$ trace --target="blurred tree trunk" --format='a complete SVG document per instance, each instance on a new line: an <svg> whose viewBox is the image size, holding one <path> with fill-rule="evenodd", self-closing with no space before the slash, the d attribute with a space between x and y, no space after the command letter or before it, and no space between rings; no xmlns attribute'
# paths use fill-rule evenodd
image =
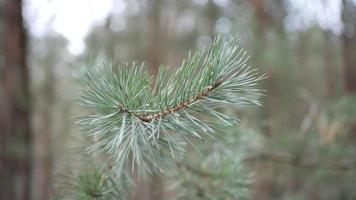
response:
<svg viewBox="0 0 356 200"><path fill-rule="evenodd" d="M261 44L256 44L260 47L264 45L264 40L266 29L267 20L269 20L267 13L265 12L264 5L264 1L262 0L252 0L251 2L254 8L255 12L255 16L257 21L256 25L257 25L256 29L257 39L259 39L259 43ZM261 48L256 48L259 49Z"/></svg>
<svg viewBox="0 0 356 200"><path fill-rule="evenodd" d="M348 92L356 92L356 5L350 0L343 0L343 10L342 17L344 24L344 31L342 36L343 48L344 73L345 89Z"/></svg>
<svg viewBox="0 0 356 200"><path fill-rule="evenodd" d="M160 10L162 5L161 6L162 2L161 0L153 0L149 6L148 9L148 21L149 27L148 34L148 40L147 59L149 66L149 72L152 76L157 74L159 65L162 63L162 44L163 36L164 36L162 31Z"/></svg>
<svg viewBox="0 0 356 200"><path fill-rule="evenodd" d="M343 54L343 62L344 84L344 88L346 92L355 94L356 90L356 7L355 3L350 0L343 0L343 6L342 19L344 24L344 28L342 36ZM356 136L356 123L355 121L351 129L351 135L354 139Z"/></svg>
<svg viewBox="0 0 356 200"><path fill-rule="evenodd" d="M157 75L159 66L162 62L163 56L162 48L162 44L164 39L161 22L161 8L162 0L154 0L149 3L148 9L148 18L147 18L149 26L148 27L148 45L146 54L147 56L148 68L149 74L153 76ZM159 175L160 174L152 174L147 180L143 181L138 180L137 173L135 173L135 186L133 196L133 200L159 200L163 199L163 188L162 183L163 181Z"/></svg>
<svg viewBox="0 0 356 200"><path fill-rule="evenodd" d="M53 159L52 160L53 153L53 148L51 145L51 137L53 128L52 125L52 110L55 103L54 93L55 87L55 75L53 69L59 61L60 50L64 48L61 40L56 40L56 38L50 38L46 40L42 40L48 51L43 53L44 57L39 59L38 65L42 68L37 69L43 71L44 71L44 79L41 83L38 93L34 97L36 100L35 105L39 115L38 126L39 126L37 131L34 135L34 149L35 153L34 160L36 161L34 164L33 190L35 199L45 200L50 198L52 167Z"/></svg>
<svg viewBox="0 0 356 200"><path fill-rule="evenodd" d="M48 74L51 72L46 72L46 79L44 88L43 93L45 96L41 101L41 105L39 107L40 126L38 134L35 136L34 145L34 149L37 163L34 163L34 190L36 199L44 200L49 199L50 189L50 184L52 168L52 163L51 136L52 129L51 124L51 105L53 97L53 86L51 82L53 82L53 75Z"/></svg>
<svg viewBox="0 0 356 200"><path fill-rule="evenodd" d="M255 26L254 50L255 60L260 64L266 62L268 49L271 48L266 36L267 36L268 31L274 31L280 35L283 40L285 36L283 22L286 12L284 6L283 0L252 0L248 1L254 10ZM254 199L270 199L276 196L276 183L275 177L278 172L278 169L274 163L261 163L257 168L259 180L256 180L254 187ZM268 119L268 125L262 128L264 134L269 137L275 137L280 125L279 123L280 105L278 99L268 98L266 100L266 104L263 108L261 119ZM269 77L266 81L266 87L270 88L269 93L272 96L278 95L278 81L279 71L272 68L267 72ZM270 170L266 173L266 169Z"/></svg>
<svg viewBox="0 0 356 200"><path fill-rule="evenodd" d="M267 18L267 14L265 10L263 0L251 0L250 3L254 10L254 30L255 32L254 37L254 41L253 48L254 54L256 58L256 62L263 63L264 61L266 45L265 37L266 33L266 25L268 22L269 18ZM268 125L263 128L263 133L268 136L272 136L275 131L275 118L274 116L276 112L273 111L275 103L271 99L267 99L266 102L269 106L264 106L261 118L268 119ZM267 85L271 87L268 88L277 88L273 85L277 84L273 82L275 73L272 69L268 73L269 78L266 82ZM275 93L275 90L271 91L272 90L268 91L272 94Z"/></svg>
<svg viewBox="0 0 356 200"><path fill-rule="evenodd" d="M302 71L300 74L300 79L303 80L302 87L310 91L314 88L312 88L313 83L312 76L310 73L309 54L308 49L310 49L310 44L309 37L310 39L310 34L307 30L306 32L302 32L298 33L298 38L297 51L298 65L300 65Z"/></svg>
<svg viewBox="0 0 356 200"><path fill-rule="evenodd" d="M265 38L266 30L266 26L268 18L264 8L263 0L252 0L250 2L255 12L255 37L254 52L256 56L257 62L263 62L264 55L264 51L267 47L266 46ZM256 191L254 195L254 199L269 199L274 190L273 186L274 186L273 180L270 175L275 173L274 168L268 165L261 163L257 168L259 180L256 181L254 186ZM263 113L263 118L269 119L268 127L264 131L265 135L272 136L274 129L274 123L273 108L274 102L270 101L266 102L271 106L264 106L265 109ZM270 169L267 176L266 175L266 169ZM271 76L275 73L269 72L269 76ZM270 82L266 84L275 84ZM270 80L274 80L271 77ZM274 92L273 90L269 92Z"/></svg>
<svg viewBox="0 0 356 200"><path fill-rule="evenodd" d="M334 61L335 59L335 53L333 47L334 45L332 39L334 35L329 31L324 31L324 47L325 45L324 51L325 79L325 85L326 83L325 92L327 97L332 97L334 94L336 87L336 83L334 73L335 75L335 65L336 65Z"/></svg>
<svg viewBox="0 0 356 200"><path fill-rule="evenodd" d="M220 14L219 11L219 9L212 0L209 0L207 7L207 11L208 25L208 31L207 33L211 36L209 37L213 38L216 32L215 30L215 26Z"/></svg>
<svg viewBox="0 0 356 200"><path fill-rule="evenodd" d="M0 149L0 199L30 199L31 167L31 135L29 113L29 89L28 76L25 59L26 53L26 42L25 31L23 26L22 11L22 0L5 0L0 8L3 28L1 36L1 49L0 56L2 56L0 70L0 96Z"/></svg>

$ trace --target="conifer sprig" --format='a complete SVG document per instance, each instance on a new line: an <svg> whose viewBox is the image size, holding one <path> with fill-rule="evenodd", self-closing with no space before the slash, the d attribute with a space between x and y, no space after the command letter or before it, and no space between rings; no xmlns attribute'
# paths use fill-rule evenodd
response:
<svg viewBox="0 0 356 200"><path fill-rule="evenodd" d="M259 105L258 97L263 92L256 88L256 83L266 76L260 75L253 69L247 65L248 55L239 45L239 40L236 36L226 39L217 36L208 48L198 51L187 58L176 71L169 75L167 68L161 68L153 84L151 79L143 69L143 65L135 63L116 66L106 65L89 69L82 75L83 88L78 100L80 104L91 109L93 113L78 118L78 122L85 131L89 132L91 137L94 141L89 150L104 152L113 162L115 167L123 171L128 171L123 168L132 168L144 173L163 168L167 164L171 164L171 158L183 152L186 142L191 142L191 137L204 138L217 134L216 127L213 122L219 121L226 125L235 125L238 121L234 118L222 113L220 108L225 104L244 105Z"/></svg>

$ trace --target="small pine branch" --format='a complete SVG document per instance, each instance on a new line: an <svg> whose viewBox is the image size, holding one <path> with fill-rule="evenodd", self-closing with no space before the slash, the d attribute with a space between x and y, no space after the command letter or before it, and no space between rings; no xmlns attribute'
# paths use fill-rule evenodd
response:
<svg viewBox="0 0 356 200"><path fill-rule="evenodd" d="M242 158L244 157L234 150L226 147L227 146L217 142L210 146L209 150L202 157L197 159L197 156L187 155L185 158L185 162L178 162L178 170L172 171L170 183L167 189L170 191L177 191L173 199L227 199L251 199L249 189L253 180L253 175L247 171L243 169Z"/></svg>
<svg viewBox="0 0 356 200"><path fill-rule="evenodd" d="M57 189L60 193L54 194L53 199L63 199L84 200L103 199L107 200L108 199L122 200L128 198L129 188L124 186L128 185L125 183L125 179L120 179L116 178L115 174L109 172L103 169L100 169L96 167L92 168L92 167L89 168L84 166L83 169L67 172L69 173L62 176L62 181L61 185Z"/></svg>
<svg viewBox="0 0 356 200"><path fill-rule="evenodd" d="M191 143L191 137L203 139L214 136L218 131L213 122L219 121L228 126L237 124L238 120L225 114L220 111L225 104L236 105L260 105L257 97L263 94L261 90L256 88L257 82L266 77L260 75L246 63L249 57L239 45L239 38L232 37L228 39L216 37L210 47L190 55L173 74L169 76L166 68L161 68L154 83L143 69L143 64L132 63L117 66L105 65L87 70L82 77L83 87L82 92L78 99L78 103L90 109L93 114L78 117L77 121L84 131L88 133L94 143L87 149L91 152L103 152L113 164L113 168L125 173L129 172L135 169L141 174L154 171L162 171L165 167L173 164L172 159L184 152L186 143Z"/></svg>

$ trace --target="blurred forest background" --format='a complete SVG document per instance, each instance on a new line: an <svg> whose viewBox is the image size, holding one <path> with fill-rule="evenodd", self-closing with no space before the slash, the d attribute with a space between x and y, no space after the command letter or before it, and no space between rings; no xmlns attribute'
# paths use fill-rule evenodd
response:
<svg viewBox="0 0 356 200"><path fill-rule="evenodd" d="M72 102L79 90L76 77L83 66L92 67L108 60L114 63L125 61L144 61L150 73L155 75L159 65L178 66L189 50L194 50L210 43L213 35L240 35L242 45L252 56L250 63L270 77L260 84L267 92L262 108L237 110L237 116L241 117L242 125L230 131L238 139L236 151L240 151L242 145L246 155L241 162L255 176L251 188L252 199L343 199L347 200L356 199L356 1L350 0L175 0L132 0L92 1L64 1L60 4L53 0L25 0L0 0L0 191L4 198L13 195L14 199L47 199L54 190L60 172L68 166L75 167L77 160L73 149L80 141L81 135L72 120L80 111ZM67 21L58 22L56 12L49 13L64 3L68 10ZM105 5L108 9L90 24L86 18L101 12L97 4ZM81 41L79 28L85 23L89 24ZM50 17L44 21L42 13L47 13ZM65 28L66 32L60 32L67 23L72 26Z"/></svg>

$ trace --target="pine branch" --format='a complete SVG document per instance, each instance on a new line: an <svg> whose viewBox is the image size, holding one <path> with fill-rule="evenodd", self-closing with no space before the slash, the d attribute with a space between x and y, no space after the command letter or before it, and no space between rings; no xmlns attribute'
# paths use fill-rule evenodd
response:
<svg viewBox="0 0 356 200"><path fill-rule="evenodd" d="M93 114L78 117L77 121L83 130L89 134L94 143L88 148L89 152L101 152L108 155L109 160L113 163L113 167L123 172L131 171L127 168L136 169L144 174L153 170L162 171L165 167L173 165L172 159L184 153L186 142L191 143L191 137L202 138L211 137L218 133L218 127L212 123L219 120L224 124L229 126L236 125L238 121L235 117L231 117L221 112L223 105L260 105L258 99L263 91L255 88L258 81L266 77L260 75L253 69L247 65L248 55L239 45L239 39L233 37L226 39L217 36L208 49L201 50L189 56L173 74L169 76L166 68L160 68L153 89L151 79L143 69L143 65L135 63L116 66L106 65L88 69L82 76L83 87L82 92L78 99L79 104L90 109Z"/></svg>
<svg viewBox="0 0 356 200"><path fill-rule="evenodd" d="M176 163L180 170L176 170L172 172L172 184L170 188L179 192L176 197L171 199L201 199L203 194L205 198L214 199L250 199L249 191L253 178L252 174L245 170L243 168L242 162L243 156L230 148L228 148L224 145L215 142L212 147L208 148L203 157L197 159L196 155L187 155L184 161Z"/></svg>

